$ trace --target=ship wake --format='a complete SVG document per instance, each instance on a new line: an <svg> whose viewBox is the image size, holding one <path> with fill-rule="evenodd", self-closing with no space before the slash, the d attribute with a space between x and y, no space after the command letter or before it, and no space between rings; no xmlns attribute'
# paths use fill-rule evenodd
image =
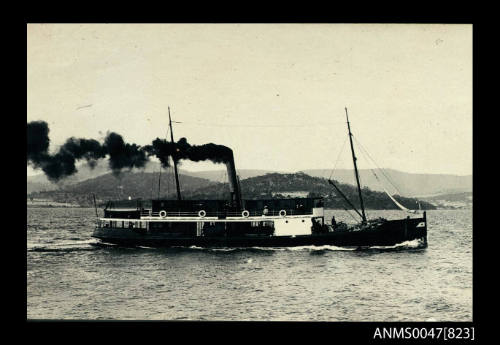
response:
<svg viewBox="0 0 500 345"><path fill-rule="evenodd" d="M96 239L91 239L89 240L63 241L56 243L27 243L27 252L65 252L82 251L86 251L95 250L95 246L103 246L101 245L109 246L102 243Z"/></svg>
<svg viewBox="0 0 500 345"><path fill-rule="evenodd" d="M312 254L321 254L327 252L353 251L358 252L379 252L402 251L421 249L425 248L426 244L421 240L418 239L410 241L406 241L392 246L344 247L329 245L314 246L316 245L285 247L264 247L260 246L248 247L220 247L176 246L167 248L143 246L131 246L131 247L105 243L97 239L74 241L66 241L53 244L52 243L44 244L28 244L27 248L28 252L64 252L93 250L97 247L110 248L123 248L151 250L197 251L220 253L249 252L309 252Z"/></svg>
<svg viewBox="0 0 500 345"><path fill-rule="evenodd" d="M343 247L331 245L324 245L318 246L312 245L304 246L282 247L262 247L258 246L250 247L221 247L211 248L194 246L186 247L173 247L178 249L206 251L213 252L228 252L251 251L262 252L269 251L273 252L278 251L307 252L315 253L333 251L331 252L342 251L402 251L407 250L422 249L426 247L426 245L422 240L416 239L411 241L407 241L390 246L378 246L358 247L354 246L348 247Z"/></svg>

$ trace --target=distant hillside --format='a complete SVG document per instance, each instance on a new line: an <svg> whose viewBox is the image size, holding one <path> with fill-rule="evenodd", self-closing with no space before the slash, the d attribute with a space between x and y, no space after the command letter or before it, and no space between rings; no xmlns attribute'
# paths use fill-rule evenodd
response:
<svg viewBox="0 0 500 345"><path fill-rule="evenodd" d="M333 187L323 178L313 177L303 173L285 174L273 173L250 178L241 181L242 194L244 199L268 199L281 197L288 192L294 192L303 191L308 192L308 196L321 196L325 198L325 207L334 208L348 207L342 197L336 194ZM227 198L229 189L228 185L223 182L213 185L196 189L189 193L185 198L196 199L220 199ZM367 188L363 188L363 197L366 209L395 209L397 208L389 197L384 193L373 191ZM359 204L356 186L339 183L337 185L342 191L359 210ZM410 209L418 209L417 199L396 196L397 200L406 207ZM420 201L422 209L436 209L433 205L424 201Z"/></svg>
<svg viewBox="0 0 500 345"><path fill-rule="evenodd" d="M431 203L435 205L439 208L452 209L471 209L473 205L473 196L472 192L466 192L462 193L454 193L438 195L426 197L422 197L421 199Z"/></svg>
<svg viewBox="0 0 500 345"><path fill-rule="evenodd" d="M57 183L50 182L43 172L39 174L31 176L27 176L27 194L40 191L50 191L60 189L65 187L82 181L100 176L110 172L107 161L100 160L96 166L93 169L86 164L81 164L77 166L77 173L64 179Z"/></svg>
<svg viewBox="0 0 500 345"><path fill-rule="evenodd" d="M130 196L133 199L141 198L145 199L158 198L159 173L135 172L123 172L117 177L110 173L80 182L64 186L58 190L31 193L30 196L34 198L53 200L59 202L77 203L81 205L91 205L91 194L95 193L96 197L100 202L108 200L125 199ZM182 195L187 194L192 190L212 185L217 183L208 180L184 175L179 176ZM164 173L161 174L160 188L162 197L175 193L175 182L172 173Z"/></svg>
<svg viewBox="0 0 500 345"><path fill-rule="evenodd" d="M472 175L463 176L444 174L420 174L408 173L391 169L383 169L383 171L397 188L402 195L414 197L431 194L438 194L464 192L472 192ZM384 191L373 174L371 170L362 168L359 172L362 186L366 186L373 190ZM333 178L341 182L354 185L356 184L353 169L338 169L333 172ZM333 170L321 169L305 170L306 174L317 177L328 178ZM396 191L379 170L375 170L375 172L387 190L391 193L395 193Z"/></svg>
<svg viewBox="0 0 500 345"><path fill-rule="evenodd" d="M397 187L399 193L395 190L380 171L376 171L377 175L389 192L411 197L431 196L441 194L472 192L472 175L461 176L446 174L414 174L391 169L384 169L385 173ZM56 184L52 183L42 174L27 177L27 194L37 191L63 189L67 186L110 173L107 160L100 160L94 169L85 164L77 166L78 172ZM179 170L180 174L209 180L215 182L227 182L227 174L225 168L222 164L220 170L214 170L195 172ZM361 184L375 191L383 191L381 185L375 178L371 170L361 168L360 172ZM332 178L343 183L355 185L353 169L338 169L333 172ZM258 169L238 169L237 173L241 180L264 175L270 173L280 173L285 174L290 172L282 172ZM332 169L309 169L302 172L314 177L330 178ZM159 162L149 162L143 170L135 169L132 172L159 172Z"/></svg>
<svg viewBox="0 0 500 345"><path fill-rule="evenodd" d="M27 193L28 195L34 192L45 191L49 191L53 190L58 189L58 186L49 182L37 182L27 181Z"/></svg>
<svg viewBox="0 0 500 345"><path fill-rule="evenodd" d="M91 205L90 193L95 193L99 203L108 200L125 199L129 196L133 199L140 198L145 199L156 198L158 190L158 173L124 172L118 178L111 174L107 174L65 187L61 190L33 193L31 197L42 199L49 199L59 202L78 203L82 205ZM289 193L303 193L309 196L323 196L325 200L325 207L338 208L346 207L345 201L335 193L333 187L329 185L326 179L310 176L304 173L288 174L273 173L241 180L243 199L264 199L279 198ZM183 199L229 199L229 187L227 183L220 183L181 174L180 182ZM395 205L385 193L376 192L364 187L363 194L366 209L396 209ZM161 197L175 199L175 186L172 174L163 173L161 180ZM340 183L339 187L359 209L359 204L356 187ZM405 198L396 196L397 200L408 208L413 209L418 207L416 199ZM432 204L422 201L421 206L425 209L435 209Z"/></svg>
<svg viewBox="0 0 500 345"><path fill-rule="evenodd" d="M181 172L187 175L195 177L205 178L215 182L227 182L227 172L225 168L220 170L215 170L194 172L190 172L181 170ZM253 177L265 175L269 173L286 173L284 172L280 172L267 170L251 169L238 169L237 173L241 180Z"/></svg>
<svg viewBox="0 0 500 345"><path fill-rule="evenodd" d="M403 195L409 197L414 197L433 194L433 195L449 193L472 192L472 175L462 176L446 174L414 174L391 169L384 169L384 172L400 192L398 193L387 180L382 172L375 170L376 174L382 182L384 186L389 192ZM225 170L217 170L213 171L191 172L183 172L186 174L195 177L205 178L217 182L227 182L227 175ZM367 187L375 191L383 191L382 187L369 169L360 169L360 177L362 186ZM332 178L340 182L353 185L357 184L356 183L353 169L339 169L334 171ZM242 169L238 169L237 172L241 180L258 176L262 176L269 173L280 173L285 174L288 172L281 172L262 170ZM332 169L313 169L302 171L311 176L316 177L329 178L332 172Z"/></svg>
<svg viewBox="0 0 500 345"><path fill-rule="evenodd" d="M68 186L90 179L110 173L111 171L106 160L100 160L93 169L84 163L77 166L78 172L56 183L51 182L43 173L31 176L27 176L27 194L42 191L62 190ZM211 170L196 172L191 172L179 168L179 173L182 175L206 179L215 182L227 182L227 173L225 167L219 170ZM273 171L266 170L248 169L238 170L239 179L245 179L251 177L264 175ZM153 172L158 173L160 166L160 162L148 162L144 169L134 169L131 171L137 173L144 172L151 173ZM162 172L166 171L163 167Z"/></svg>
<svg viewBox="0 0 500 345"><path fill-rule="evenodd" d="M74 174L56 183L50 182L44 173L31 176L27 176L27 194L40 191L49 191L63 189L71 185L100 176L111 173L107 160L99 160L96 166L92 168L85 163L77 164L77 172ZM138 173L136 172L159 172L160 162L148 162L143 169L134 169L130 172Z"/></svg>

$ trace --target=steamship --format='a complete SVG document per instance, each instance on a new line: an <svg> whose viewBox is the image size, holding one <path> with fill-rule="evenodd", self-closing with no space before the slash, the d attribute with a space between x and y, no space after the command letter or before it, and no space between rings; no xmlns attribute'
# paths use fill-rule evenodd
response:
<svg viewBox="0 0 500 345"><path fill-rule="evenodd" d="M427 246L427 223L425 210L421 217L388 220L381 218L369 220L366 218L348 117L346 108L346 115L356 178L360 201L361 211L357 210L331 179L329 182L362 219L358 224L352 225L325 220L323 198L300 198L257 200L246 200L242 198L241 191L232 153L226 163L230 194L228 200L183 200L180 191L176 160L173 161L177 192L177 200L154 199L147 208L140 200L130 201L126 204L111 201L107 203L104 209L104 217L98 218L93 237L107 243L130 246L165 247L262 247L315 246L330 245L348 247L390 246L407 241L418 239L423 246ZM172 123L169 112L169 123L172 143L173 142Z"/></svg>

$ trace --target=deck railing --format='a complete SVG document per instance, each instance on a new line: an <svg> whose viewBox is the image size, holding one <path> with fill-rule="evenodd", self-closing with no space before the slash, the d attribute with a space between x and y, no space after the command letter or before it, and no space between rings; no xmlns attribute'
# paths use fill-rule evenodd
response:
<svg viewBox="0 0 500 345"><path fill-rule="evenodd" d="M159 212L153 212L150 210L144 210L140 213L142 217L156 217L163 218L162 215L166 217L196 217L202 218L206 217L244 217L243 212L227 211L229 212L215 211L206 211L203 217L200 214L201 210L199 211L166 211L166 216L164 214L160 215L161 211ZM248 211L248 217L263 216L282 216L284 213L281 211L285 211L287 216L302 215L308 215L312 214L312 211L304 211L298 210L287 209L283 210L269 210L265 215L263 211Z"/></svg>

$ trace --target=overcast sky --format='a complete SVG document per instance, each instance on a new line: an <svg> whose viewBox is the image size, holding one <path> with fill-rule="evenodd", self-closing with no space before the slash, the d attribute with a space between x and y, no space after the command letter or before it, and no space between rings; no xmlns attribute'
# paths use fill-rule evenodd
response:
<svg viewBox="0 0 500 345"><path fill-rule="evenodd" d="M27 121L44 120L50 125L51 151L71 136L102 139L109 130L123 135L125 141L144 145L167 134L168 119L167 106L171 107L172 119L183 123L174 124L174 138L186 137L191 144L217 143L233 148L237 168L288 171L315 169L352 168L347 136L344 107L348 108L353 134L380 166L415 173L472 174L472 25L433 25L241 24L198 25L179 24L163 25L29 24L27 32ZM186 163L182 167L192 171L224 168L210 163ZM374 167L357 148L358 168Z"/></svg>

